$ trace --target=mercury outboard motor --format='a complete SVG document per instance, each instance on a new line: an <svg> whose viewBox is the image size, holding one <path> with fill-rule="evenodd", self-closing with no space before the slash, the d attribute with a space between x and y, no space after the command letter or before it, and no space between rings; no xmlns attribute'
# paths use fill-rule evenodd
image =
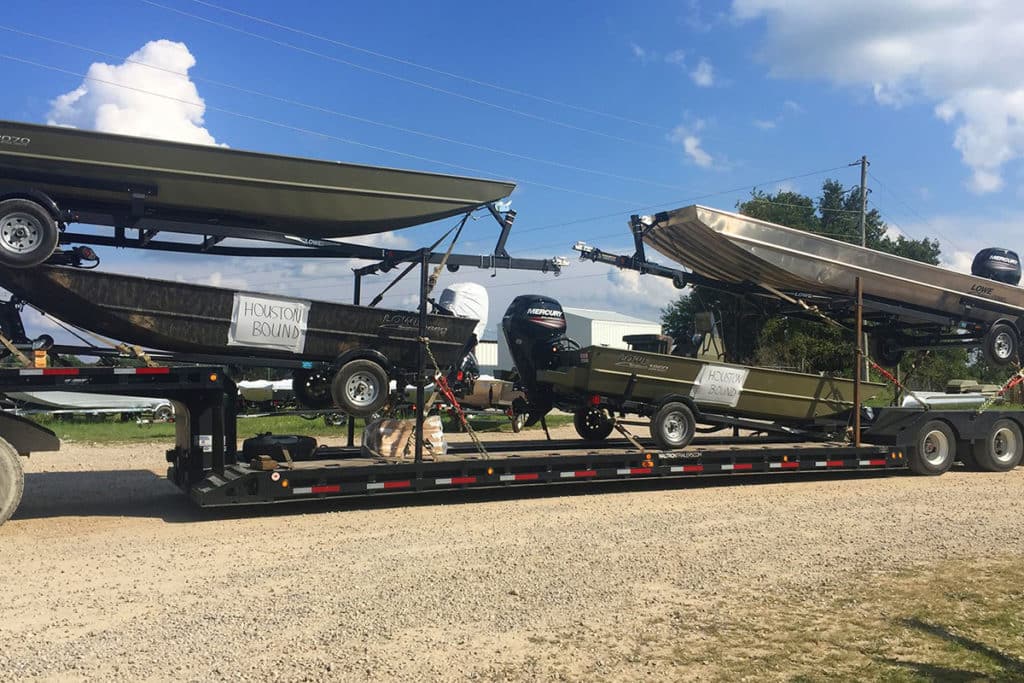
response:
<svg viewBox="0 0 1024 683"><path fill-rule="evenodd" d="M530 414L529 424L535 422L552 408L552 398L550 390L535 383L538 370L555 367L560 363L561 355L568 345L577 346L564 337L566 326L563 309L557 300L541 295L522 295L515 298L507 309L502 321L502 329L528 402L525 412Z"/></svg>
<svg viewBox="0 0 1024 683"><path fill-rule="evenodd" d="M989 248L979 251L972 263L971 271L973 275L1015 286L1019 284L1021 277L1021 267L1018 255L1010 250L999 248Z"/></svg>

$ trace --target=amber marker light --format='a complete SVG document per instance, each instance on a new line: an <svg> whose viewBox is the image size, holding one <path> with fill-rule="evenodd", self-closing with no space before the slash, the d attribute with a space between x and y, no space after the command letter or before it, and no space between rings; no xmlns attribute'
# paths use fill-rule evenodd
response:
<svg viewBox="0 0 1024 683"><path fill-rule="evenodd" d="M287 479L282 479L281 484L281 485L283 488L287 488L289 485L289 480Z"/></svg>
<svg viewBox="0 0 1024 683"><path fill-rule="evenodd" d="M490 476L491 474L492 476L494 472L493 468L489 467L487 470L487 474Z"/></svg>
<svg viewBox="0 0 1024 683"><path fill-rule="evenodd" d="M211 373L209 376L209 381L212 382L216 382L218 379L218 375L215 373Z"/></svg>

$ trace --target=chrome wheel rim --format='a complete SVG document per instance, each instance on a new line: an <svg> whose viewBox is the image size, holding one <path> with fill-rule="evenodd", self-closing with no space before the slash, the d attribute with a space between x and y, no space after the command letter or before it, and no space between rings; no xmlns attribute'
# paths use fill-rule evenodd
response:
<svg viewBox="0 0 1024 683"><path fill-rule="evenodd" d="M27 213L16 212L7 215L0 226L0 247L9 252L19 254L27 253L37 249L42 240L43 226L37 217Z"/></svg>
<svg viewBox="0 0 1024 683"><path fill-rule="evenodd" d="M1018 441L1016 433L1011 429L1004 427L995 431L992 437L991 446L992 455L998 462L1009 462L1015 457L1018 447Z"/></svg>
<svg viewBox="0 0 1024 683"><path fill-rule="evenodd" d="M360 407L365 407L374 403L379 393L379 388L375 377L371 374L367 372L355 372L347 381L345 385L346 398L354 405Z"/></svg>
<svg viewBox="0 0 1024 683"><path fill-rule="evenodd" d="M1000 359L1006 359L1010 357L1013 345L1011 335L1007 332L1002 332L997 335L993 341L993 349L996 356Z"/></svg>
<svg viewBox="0 0 1024 683"><path fill-rule="evenodd" d="M684 416L677 412L673 412L666 417L662 424L662 434L665 441L671 444L681 444L685 436L688 422Z"/></svg>
<svg viewBox="0 0 1024 683"><path fill-rule="evenodd" d="M926 461L930 464L936 466L943 464L948 457L950 450L949 440L946 434L938 430L932 430L926 434L923 440L923 455Z"/></svg>

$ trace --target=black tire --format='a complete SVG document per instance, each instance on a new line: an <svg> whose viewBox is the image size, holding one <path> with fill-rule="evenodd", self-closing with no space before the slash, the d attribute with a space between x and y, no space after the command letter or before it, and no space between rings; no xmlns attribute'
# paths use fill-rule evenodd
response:
<svg viewBox="0 0 1024 683"><path fill-rule="evenodd" d="M365 417L379 411L386 405L388 398L388 375L378 363L363 358L347 362L335 375L331 383L331 393L335 404L354 417Z"/></svg>
<svg viewBox="0 0 1024 683"><path fill-rule="evenodd" d="M1012 325L1005 323L997 323L990 328L983 339L983 353L986 360L995 366L1005 366L1017 359L1019 351L1019 337L1017 331Z"/></svg>
<svg viewBox="0 0 1024 683"><path fill-rule="evenodd" d="M157 422L170 422L174 417L174 408L169 404L164 404L158 406L154 411L153 416L153 420Z"/></svg>
<svg viewBox="0 0 1024 683"><path fill-rule="evenodd" d="M59 231L55 220L45 208L33 201L22 199L11 199L0 202L0 265L15 268L28 268L41 264L51 256L58 243Z"/></svg>
<svg viewBox="0 0 1024 683"><path fill-rule="evenodd" d="M871 359L884 366L889 367L893 367L899 364L904 356L905 350L900 347L898 338L894 335L881 333L881 334L870 335L868 352Z"/></svg>
<svg viewBox="0 0 1024 683"><path fill-rule="evenodd" d="M0 526L9 519L14 513L21 501L24 489L24 474L19 455L11 445L5 440L0 437Z"/></svg>
<svg viewBox="0 0 1024 683"><path fill-rule="evenodd" d="M526 415L519 413L513 415L510 417L511 423L511 428L514 433L520 433L525 425L526 419Z"/></svg>
<svg viewBox="0 0 1024 683"><path fill-rule="evenodd" d="M674 450L684 448L689 444L695 433L696 424L692 411L686 404L679 402L671 402L662 406L655 414L651 421L651 435L657 446L663 450Z"/></svg>
<svg viewBox="0 0 1024 683"><path fill-rule="evenodd" d="M972 452L974 464L983 471L996 472L1003 472L1011 470L1020 464L1024 451L1024 440L1020 426L1011 419L1001 419L994 422L983 441L976 442Z"/></svg>
<svg viewBox="0 0 1024 683"><path fill-rule="evenodd" d="M328 377L322 374L306 370L294 370L293 375L293 391L297 400L301 405L311 409L318 410L331 407L333 403L331 392L331 384Z"/></svg>
<svg viewBox="0 0 1024 683"><path fill-rule="evenodd" d="M956 458L957 441L952 429L946 423L939 420L932 420L925 423L918 432L913 445L908 451L908 465L913 472L920 475L934 476L939 475L949 470Z"/></svg>
<svg viewBox="0 0 1024 683"><path fill-rule="evenodd" d="M588 406L577 409L574 415L574 426L579 436L588 441L602 441L607 438L614 428L613 423L604 410Z"/></svg>

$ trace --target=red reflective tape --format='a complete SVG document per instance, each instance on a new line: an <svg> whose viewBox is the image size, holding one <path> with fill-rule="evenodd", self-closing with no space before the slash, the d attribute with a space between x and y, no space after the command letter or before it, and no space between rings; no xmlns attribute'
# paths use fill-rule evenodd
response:
<svg viewBox="0 0 1024 683"><path fill-rule="evenodd" d="M597 475L596 470L585 470L581 471L575 471L574 476L578 478L581 477L593 477Z"/></svg>
<svg viewBox="0 0 1024 683"><path fill-rule="evenodd" d="M843 460L830 460L826 462L826 467L841 467L845 464Z"/></svg>
<svg viewBox="0 0 1024 683"><path fill-rule="evenodd" d="M630 474L648 474L652 473L652 468L630 468Z"/></svg>
<svg viewBox="0 0 1024 683"><path fill-rule="evenodd" d="M683 465L683 472L703 472L703 466L701 465Z"/></svg>
<svg viewBox="0 0 1024 683"><path fill-rule="evenodd" d="M383 489L407 488L411 487L411 481L406 480L404 481L393 481L383 482Z"/></svg>
<svg viewBox="0 0 1024 683"><path fill-rule="evenodd" d="M311 487L311 493L315 494L326 493L335 493L340 492L340 485L322 485L320 486L315 486Z"/></svg>
<svg viewBox="0 0 1024 683"><path fill-rule="evenodd" d="M79 375L79 368L46 368L48 369L43 369L42 374L45 375Z"/></svg>
<svg viewBox="0 0 1024 683"><path fill-rule="evenodd" d="M887 459L872 459L868 461L870 466L883 466L887 464Z"/></svg>
<svg viewBox="0 0 1024 683"><path fill-rule="evenodd" d="M794 469L799 467L799 462L795 461L787 461L780 463L781 467L787 469Z"/></svg>
<svg viewBox="0 0 1024 683"><path fill-rule="evenodd" d="M518 481L537 480L539 479L539 473L523 473L514 475L514 480Z"/></svg>
<svg viewBox="0 0 1024 683"><path fill-rule="evenodd" d="M137 368L135 374L140 375L146 375L169 374L171 369L167 367L145 367L143 368Z"/></svg>
<svg viewBox="0 0 1024 683"><path fill-rule="evenodd" d="M451 485L468 484L475 483L478 479L474 476L468 476L464 477L455 477L451 478Z"/></svg>
<svg viewBox="0 0 1024 683"><path fill-rule="evenodd" d="M754 464L750 463L736 463L733 467L734 470L752 470Z"/></svg>

